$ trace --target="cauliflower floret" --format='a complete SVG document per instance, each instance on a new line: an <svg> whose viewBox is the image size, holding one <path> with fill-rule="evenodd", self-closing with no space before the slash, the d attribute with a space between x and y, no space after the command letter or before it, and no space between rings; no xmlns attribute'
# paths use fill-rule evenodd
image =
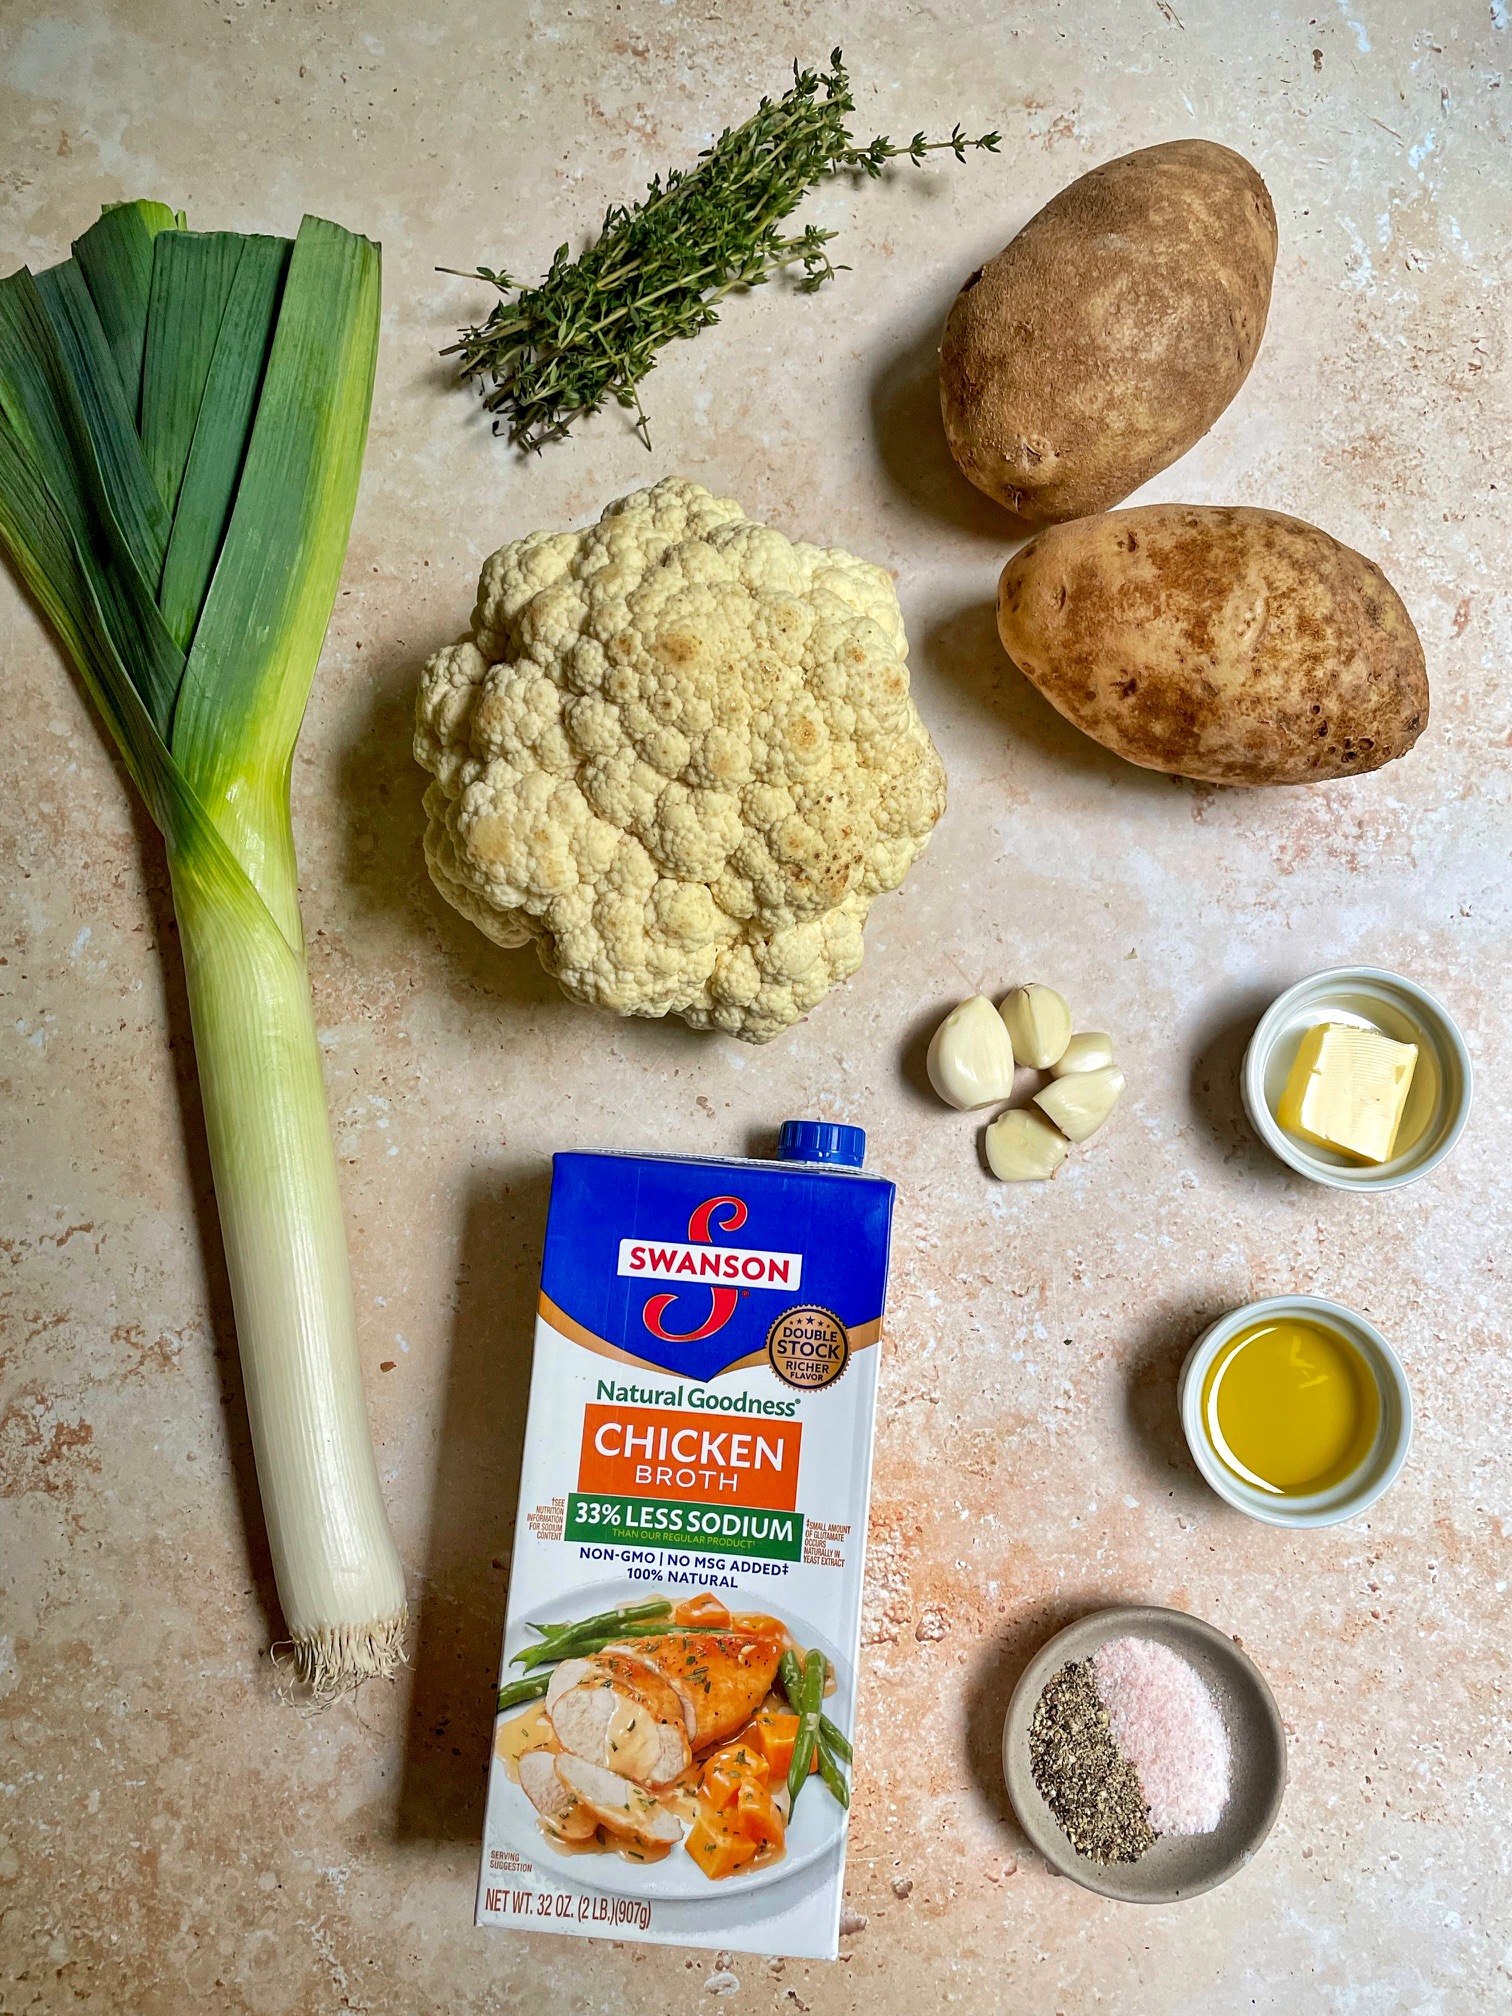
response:
<svg viewBox="0 0 1512 2016"><path fill-rule="evenodd" d="M680 1015L691 1025L765 1043L803 1015L861 963L863 929L873 898L900 885L945 807L945 773L910 697L903 621L889 574L842 551L792 542L691 481L671 478L612 503L597 523L578 533L534 534L499 550L483 566L471 638L439 652L425 668L417 708L415 757L434 777L425 794L427 863L439 892L501 946L533 944L571 998L631 1015Z"/></svg>

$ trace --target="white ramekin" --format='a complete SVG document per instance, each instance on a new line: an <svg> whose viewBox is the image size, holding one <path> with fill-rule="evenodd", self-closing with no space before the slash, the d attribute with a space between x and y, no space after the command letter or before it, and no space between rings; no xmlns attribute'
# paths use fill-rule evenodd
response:
<svg viewBox="0 0 1512 2016"><path fill-rule="evenodd" d="M1195 1463L1212 1489L1231 1506L1263 1522L1282 1527L1309 1528L1335 1524L1361 1514L1391 1486L1407 1459L1413 1428L1413 1405L1405 1372L1392 1346L1369 1321L1340 1304L1306 1294L1269 1298L1243 1306L1217 1321L1196 1340L1183 1365L1178 1381L1178 1403L1183 1429ZM1202 1414L1202 1391L1208 1367L1237 1332L1262 1320L1289 1318L1314 1321L1341 1334L1360 1351L1375 1378L1380 1396L1380 1421L1373 1449L1355 1472L1324 1492L1307 1497L1278 1498L1246 1483L1220 1460L1207 1433Z"/></svg>
<svg viewBox="0 0 1512 2016"><path fill-rule="evenodd" d="M1285 1164L1318 1183L1353 1191L1380 1191L1399 1187L1426 1175L1448 1155L1467 1121L1471 1103L1473 1075L1469 1054L1460 1031L1441 1004L1414 982L1380 969L1350 966L1319 972L1289 988L1272 1003L1253 1033L1241 1068L1241 1092L1247 1114L1260 1137ZM1398 1137L1406 1144L1386 1163L1366 1166L1300 1139L1281 1126L1276 1111L1304 1033L1318 1023L1330 1020L1370 1024L1395 1040L1414 1043L1420 1053Z"/></svg>

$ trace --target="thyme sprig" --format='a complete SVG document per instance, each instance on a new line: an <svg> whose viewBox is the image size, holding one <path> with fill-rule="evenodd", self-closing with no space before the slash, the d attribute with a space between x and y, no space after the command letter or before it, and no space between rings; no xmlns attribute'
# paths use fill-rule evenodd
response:
<svg viewBox="0 0 1512 2016"><path fill-rule="evenodd" d="M496 431L525 451L566 435L576 420L613 400L636 415L636 428L649 449L649 428L637 390L663 346L719 322L719 305L731 292L763 285L781 273L794 274L797 292L814 293L840 271L826 248L837 234L813 224L786 234L782 226L807 193L822 181L849 173L877 179L892 160L919 162L940 151L964 162L968 149L998 150L998 132L969 138L958 123L946 139L932 140L920 131L904 146L883 136L855 145L846 120L855 108L838 47L827 72L794 69L794 84L779 100L763 99L754 115L737 129L727 128L691 169L653 178L642 203L608 208L596 243L574 260L566 243L558 248L542 283L529 287L505 271L480 266L474 274L504 296L482 324L464 329L444 355L460 357L459 379L477 382Z"/></svg>

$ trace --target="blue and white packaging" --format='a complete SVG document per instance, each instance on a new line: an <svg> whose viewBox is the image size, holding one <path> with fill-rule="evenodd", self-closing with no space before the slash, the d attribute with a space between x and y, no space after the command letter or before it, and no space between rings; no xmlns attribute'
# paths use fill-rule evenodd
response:
<svg viewBox="0 0 1512 2016"><path fill-rule="evenodd" d="M837 1955L879 1344L886 1292L893 1185L863 1172L861 1130L815 1122L788 1122L776 1163L570 1153L555 1157L477 1906L479 1924L824 1959ZM790 1780L790 1749L816 1730L814 1775ZM805 1673L824 1689L821 1721L801 1699Z"/></svg>

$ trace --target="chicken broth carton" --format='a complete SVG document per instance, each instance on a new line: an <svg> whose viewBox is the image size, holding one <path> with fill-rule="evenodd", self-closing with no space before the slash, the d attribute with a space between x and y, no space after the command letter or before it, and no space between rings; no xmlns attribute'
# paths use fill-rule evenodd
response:
<svg viewBox="0 0 1512 2016"><path fill-rule="evenodd" d="M572 1153L555 1156L477 1904L479 1924L815 1958L837 1955L877 1373L894 1186L863 1172L861 1130L815 1122L786 1123L776 1163Z"/></svg>

